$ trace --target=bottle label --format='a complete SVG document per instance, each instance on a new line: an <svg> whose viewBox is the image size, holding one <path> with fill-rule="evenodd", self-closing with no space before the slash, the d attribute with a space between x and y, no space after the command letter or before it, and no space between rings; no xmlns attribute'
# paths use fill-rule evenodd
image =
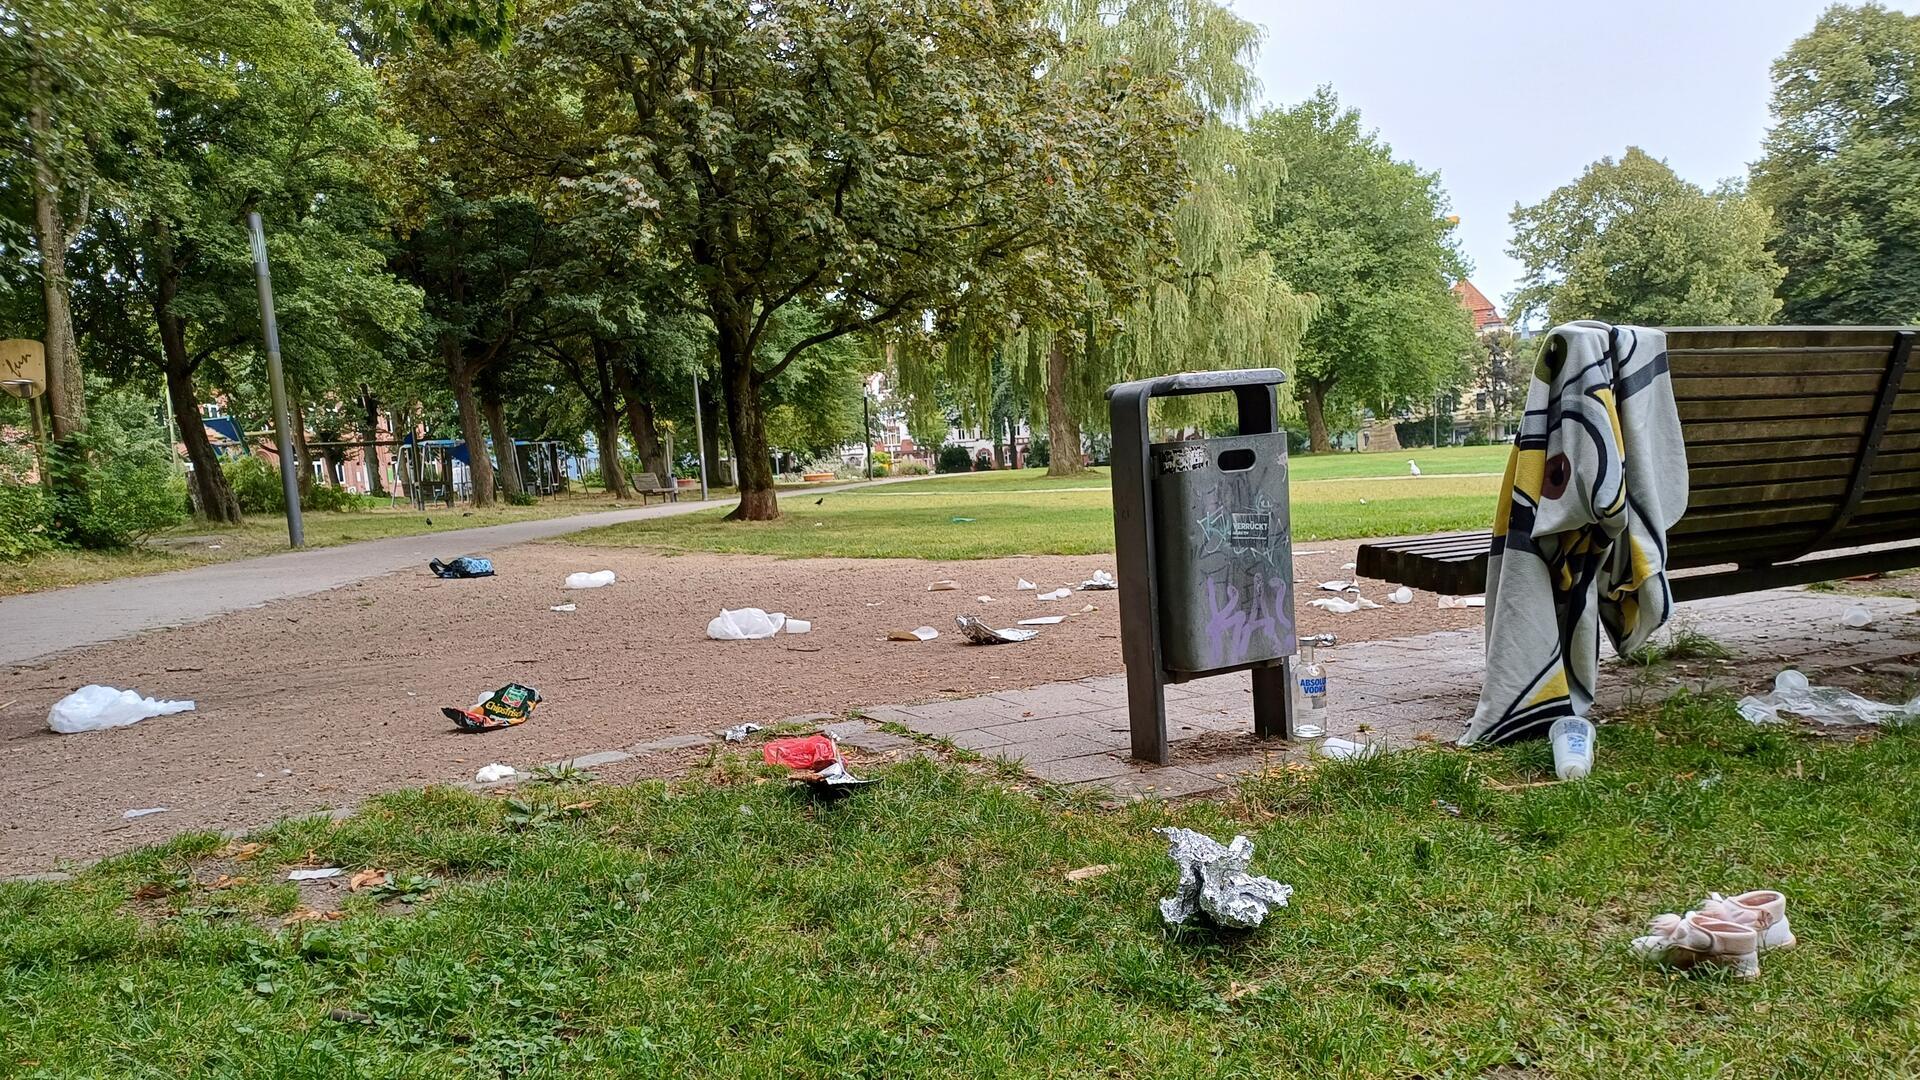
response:
<svg viewBox="0 0 1920 1080"><path fill-rule="evenodd" d="M1300 679L1301 692L1309 697L1320 696L1326 694L1326 679L1323 675L1319 677L1304 677Z"/></svg>

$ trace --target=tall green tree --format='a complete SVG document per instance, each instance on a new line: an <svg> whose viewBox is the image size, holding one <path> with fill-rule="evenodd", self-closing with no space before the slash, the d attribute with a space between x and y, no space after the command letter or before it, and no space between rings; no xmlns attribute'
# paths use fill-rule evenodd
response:
<svg viewBox="0 0 1920 1080"><path fill-rule="evenodd" d="M1785 321L1812 324L1909 323L1920 319L1920 14L1903 14L1872 3L1856 7L1835 4L1773 65L1773 124L1752 175L1752 193L1773 213L1772 251L1788 269L1780 288Z"/></svg>
<svg viewBox="0 0 1920 1080"><path fill-rule="evenodd" d="M1457 376L1471 348L1471 324L1449 289L1465 271L1438 176L1393 157L1390 147L1363 127L1358 112L1342 108L1331 89L1323 88L1297 107L1266 111L1250 126L1254 154L1286 171L1257 230L1257 243L1272 260L1273 272L1295 289L1312 295L1316 305L1296 362L1295 392L1302 399L1313 451L1331 450L1329 414L1367 408L1389 412L1414 402L1425 402Z"/></svg>
<svg viewBox="0 0 1920 1080"><path fill-rule="evenodd" d="M1713 325L1769 322L1781 306L1774 294L1784 272L1765 247L1770 223L1765 208L1736 187L1726 184L1710 193L1678 177L1669 166L1633 147L1618 160L1604 158L1533 206L1517 207L1512 217L1515 234L1509 253L1524 267L1520 286L1509 305L1516 324L1538 314L1554 325L1579 318L1649 325Z"/></svg>
<svg viewBox="0 0 1920 1080"><path fill-rule="evenodd" d="M673 294L713 322L719 377L740 471L738 519L778 516L766 427L765 388L814 346L890 325L922 322L962 303L1002 312L1028 297L1064 296L1081 287L1088 258L1117 264L1124 248L1161 241L1178 180L1171 158L1179 121L1162 87L1110 68L1073 82L1045 77L1061 53L1027 2L968 6L943 0L852 7L827 0L695 0L668 6L635 5L625 0L582 0L544 20L521 45L574 78L585 99L621 104L632 127L612 140L577 187L657 225L658 264L669 269ZM804 306L821 325L768 360L761 353L774 317L790 305Z"/></svg>

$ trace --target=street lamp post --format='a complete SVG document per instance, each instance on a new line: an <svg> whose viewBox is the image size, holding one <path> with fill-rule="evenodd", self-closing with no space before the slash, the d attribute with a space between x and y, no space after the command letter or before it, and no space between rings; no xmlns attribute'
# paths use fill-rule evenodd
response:
<svg viewBox="0 0 1920 1080"><path fill-rule="evenodd" d="M252 253L255 265L265 347L267 352L268 372L276 440L284 491L290 547L298 548L305 544L297 471L300 466L294 459L290 417L272 295L262 219L258 211L249 211L248 216Z"/></svg>

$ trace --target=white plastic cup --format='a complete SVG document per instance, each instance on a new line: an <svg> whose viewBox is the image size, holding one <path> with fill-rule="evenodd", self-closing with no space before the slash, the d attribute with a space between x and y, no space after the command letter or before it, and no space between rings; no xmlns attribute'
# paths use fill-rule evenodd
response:
<svg viewBox="0 0 1920 1080"><path fill-rule="evenodd" d="M1843 624L1850 628L1863 628L1870 625L1873 621L1872 614L1863 606L1854 606L1846 609L1842 617Z"/></svg>
<svg viewBox="0 0 1920 1080"><path fill-rule="evenodd" d="M1564 717L1555 721L1550 729L1549 736L1552 744L1555 772L1562 781L1585 779L1591 772L1594 760L1595 727L1589 720L1577 717Z"/></svg>
<svg viewBox="0 0 1920 1080"><path fill-rule="evenodd" d="M1789 668L1782 670L1776 677L1774 684L1775 695L1803 693L1809 689L1809 681L1806 675L1795 669Z"/></svg>

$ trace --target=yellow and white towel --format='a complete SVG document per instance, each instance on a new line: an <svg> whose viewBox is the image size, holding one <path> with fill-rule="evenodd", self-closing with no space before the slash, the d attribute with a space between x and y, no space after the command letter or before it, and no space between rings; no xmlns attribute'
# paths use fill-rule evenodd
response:
<svg viewBox="0 0 1920 1080"><path fill-rule="evenodd" d="M1544 734L1555 718L1587 714L1597 673L1599 628L1603 626L1618 652L1632 651L1669 620L1673 603L1666 574L1666 531L1683 515L1688 494L1687 463L1669 374L1665 335L1659 330L1578 321L1552 330L1533 371L1523 419L1506 472L1507 498L1496 512L1486 591L1487 673L1480 701L1461 745L1488 744Z"/></svg>

